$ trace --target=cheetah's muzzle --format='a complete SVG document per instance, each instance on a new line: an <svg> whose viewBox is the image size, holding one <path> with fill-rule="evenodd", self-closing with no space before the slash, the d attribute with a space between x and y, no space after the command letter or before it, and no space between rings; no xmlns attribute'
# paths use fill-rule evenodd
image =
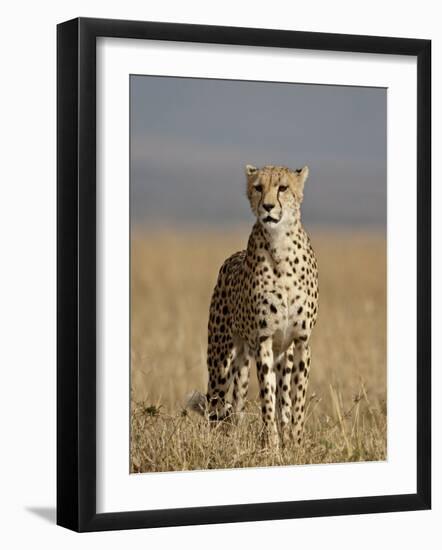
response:
<svg viewBox="0 0 442 550"><path fill-rule="evenodd" d="M269 215L267 217L263 219L263 222L268 223L273 223L275 224L279 222L280 220L274 218Z"/></svg>

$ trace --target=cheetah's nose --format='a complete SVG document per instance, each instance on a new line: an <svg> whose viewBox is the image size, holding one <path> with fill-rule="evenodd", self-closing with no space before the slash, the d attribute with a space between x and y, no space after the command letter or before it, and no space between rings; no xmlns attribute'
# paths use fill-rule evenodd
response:
<svg viewBox="0 0 442 550"><path fill-rule="evenodd" d="M268 212L270 212L274 207L274 205L272 204L263 204L263 208Z"/></svg>

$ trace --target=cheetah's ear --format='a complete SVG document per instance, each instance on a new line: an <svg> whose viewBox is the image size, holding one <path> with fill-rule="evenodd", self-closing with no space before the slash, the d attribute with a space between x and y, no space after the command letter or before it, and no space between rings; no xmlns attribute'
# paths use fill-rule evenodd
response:
<svg viewBox="0 0 442 550"><path fill-rule="evenodd" d="M295 181L295 193L300 201L302 201L303 197L304 187L305 181L307 180L309 173L309 169L307 165L300 169L294 171L296 172L294 172L296 176Z"/></svg>
<svg viewBox="0 0 442 550"><path fill-rule="evenodd" d="M258 168L255 167L255 166L247 164L245 168L246 175L249 177L256 175L257 171L258 173Z"/></svg>
<svg viewBox="0 0 442 550"><path fill-rule="evenodd" d="M299 169L295 171L298 176L298 181L302 182L302 184L303 186L308 177L309 173L309 168L306 164L302 169Z"/></svg>

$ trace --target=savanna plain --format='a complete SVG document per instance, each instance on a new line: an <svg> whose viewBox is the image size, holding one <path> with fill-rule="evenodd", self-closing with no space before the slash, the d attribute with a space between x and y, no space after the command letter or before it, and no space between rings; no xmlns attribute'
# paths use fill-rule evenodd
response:
<svg viewBox="0 0 442 550"><path fill-rule="evenodd" d="M308 391L305 432L302 446L287 443L276 451L262 447L260 434L262 429L255 366L252 370L247 407L239 422L222 422L214 426L205 418L186 408L187 399L195 390L205 393L207 381L206 354L208 312L211 293L221 264L232 253L245 248L250 228L150 230L136 227L132 229L131 260L131 473L152 472L385 460L387 451L386 363L386 242L384 233L371 231L308 230L319 263L319 317L311 340L312 364Z"/></svg>

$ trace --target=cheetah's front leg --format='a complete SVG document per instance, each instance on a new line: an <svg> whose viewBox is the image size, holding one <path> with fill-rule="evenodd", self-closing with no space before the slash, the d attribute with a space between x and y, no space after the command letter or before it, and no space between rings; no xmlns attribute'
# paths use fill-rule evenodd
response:
<svg viewBox="0 0 442 550"><path fill-rule="evenodd" d="M281 429L281 434L283 441L289 440L290 432L289 428L292 415L291 390L291 374L293 366L293 345L275 361L276 366L277 386L277 399L280 425Z"/></svg>
<svg viewBox="0 0 442 550"><path fill-rule="evenodd" d="M295 356L292 355L293 362L292 369L291 389L292 411L292 435L297 443L300 445L304 426L305 408L306 394L308 382L311 358L310 347L308 343L300 342L295 347Z"/></svg>
<svg viewBox="0 0 442 550"><path fill-rule="evenodd" d="M267 337L262 341L260 341L256 361L258 380L260 389L260 393L262 416L266 432L266 436L271 447L278 448L278 434L276 424L275 412L276 404L276 377L273 364L273 357L272 342L271 338Z"/></svg>

